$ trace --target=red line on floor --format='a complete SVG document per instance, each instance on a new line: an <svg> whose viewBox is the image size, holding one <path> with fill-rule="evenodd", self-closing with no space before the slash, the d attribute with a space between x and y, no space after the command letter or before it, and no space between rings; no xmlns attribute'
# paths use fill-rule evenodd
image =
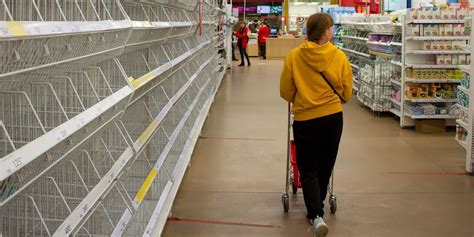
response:
<svg viewBox="0 0 474 237"><path fill-rule="evenodd" d="M257 224L245 223L230 222L218 221L204 220L190 219L173 217L169 217L168 220L170 222L178 222L197 223L205 224L222 225L241 226L246 227L250 227L269 228L280 228L280 226L268 225Z"/></svg>
<svg viewBox="0 0 474 237"><path fill-rule="evenodd" d="M388 174L405 175L432 175L449 176L463 176L470 175L467 173L461 173L451 172L453 173L445 172L388 172Z"/></svg>
<svg viewBox="0 0 474 237"><path fill-rule="evenodd" d="M276 141L276 139L257 138L241 138L223 137L218 137L204 136L199 137L202 139L215 140L233 140L250 141Z"/></svg>

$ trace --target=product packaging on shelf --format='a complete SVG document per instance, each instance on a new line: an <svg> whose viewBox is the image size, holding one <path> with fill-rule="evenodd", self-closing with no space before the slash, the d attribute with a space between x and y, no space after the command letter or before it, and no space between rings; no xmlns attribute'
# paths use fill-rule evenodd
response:
<svg viewBox="0 0 474 237"><path fill-rule="evenodd" d="M436 55L436 64L439 65L444 65L446 64L444 55Z"/></svg>
<svg viewBox="0 0 474 237"><path fill-rule="evenodd" d="M445 7L444 7L440 9L441 13L441 18L445 20L451 19L450 18L450 13L449 8Z"/></svg>
<svg viewBox="0 0 474 237"><path fill-rule="evenodd" d="M459 61L460 57L457 55L452 55L452 65L459 65Z"/></svg>
<svg viewBox="0 0 474 237"><path fill-rule="evenodd" d="M453 29L453 25L451 24L445 24L444 26L445 36L453 36L454 34Z"/></svg>
<svg viewBox="0 0 474 237"><path fill-rule="evenodd" d="M408 29L408 35L413 36L420 36L420 34L421 26L417 24L411 24L409 28Z"/></svg>
<svg viewBox="0 0 474 237"><path fill-rule="evenodd" d="M431 41L431 50L440 50L440 46L439 41Z"/></svg>
<svg viewBox="0 0 474 237"><path fill-rule="evenodd" d="M430 28L432 36L439 36L439 26L435 24L430 26L431 30Z"/></svg>
<svg viewBox="0 0 474 237"><path fill-rule="evenodd" d="M408 13L408 19L411 20L417 20L418 18L418 9L417 9L411 8L413 9L409 9L407 15Z"/></svg>
<svg viewBox="0 0 474 237"><path fill-rule="evenodd" d="M433 19L441 19L441 9L438 7L433 7L432 9L432 13Z"/></svg>
<svg viewBox="0 0 474 237"><path fill-rule="evenodd" d="M452 65L452 55L444 55L445 60L445 64L448 65Z"/></svg>
<svg viewBox="0 0 474 237"><path fill-rule="evenodd" d="M427 24L428 25L420 25L420 28L422 28L422 36L428 36L426 37L432 36L431 26Z"/></svg>
<svg viewBox="0 0 474 237"><path fill-rule="evenodd" d="M448 8L449 14L449 19L454 20L458 19L457 18L457 13L455 8Z"/></svg>
<svg viewBox="0 0 474 237"><path fill-rule="evenodd" d="M453 32L454 34L452 35L459 36L463 36L464 34L464 25L462 24L455 24L453 27Z"/></svg>
<svg viewBox="0 0 474 237"><path fill-rule="evenodd" d="M451 41L447 41L445 42L446 46L446 49L450 51L454 50L453 49L453 45Z"/></svg>
<svg viewBox="0 0 474 237"><path fill-rule="evenodd" d="M466 45L466 42L464 41L454 41L452 42L453 48L453 50L458 50L458 51L463 49Z"/></svg>
<svg viewBox="0 0 474 237"><path fill-rule="evenodd" d="M440 24L439 27L439 36L446 36L445 25L444 24Z"/></svg>
<svg viewBox="0 0 474 237"><path fill-rule="evenodd" d="M430 41L424 41L423 44L423 49L426 50L432 50L431 45L432 45Z"/></svg>
<svg viewBox="0 0 474 237"><path fill-rule="evenodd" d="M465 17L469 15L469 9L467 8L460 8L458 9L457 10L457 19L461 20L465 19Z"/></svg>
<svg viewBox="0 0 474 237"><path fill-rule="evenodd" d="M438 46L439 50L443 51L446 50L446 46L444 41L439 41L436 43L440 46Z"/></svg>

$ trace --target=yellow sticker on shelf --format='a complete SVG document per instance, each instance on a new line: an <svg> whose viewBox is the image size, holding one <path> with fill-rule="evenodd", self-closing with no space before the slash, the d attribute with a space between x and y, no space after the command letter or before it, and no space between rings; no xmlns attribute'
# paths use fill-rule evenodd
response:
<svg viewBox="0 0 474 237"><path fill-rule="evenodd" d="M154 167L148 175L145 181L142 185L138 193L137 192L136 200L140 203L142 202L146 194L155 178L158 173L158 171L156 167Z"/></svg>
<svg viewBox="0 0 474 237"><path fill-rule="evenodd" d="M158 126L158 124L154 121L151 122L151 123L142 134L138 139L138 142L142 145L150 138L152 134L156 129Z"/></svg>
<svg viewBox="0 0 474 237"><path fill-rule="evenodd" d="M12 36L18 37L19 36L26 36L27 34L27 33L21 22L15 21L6 21L6 25L10 32Z"/></svg>

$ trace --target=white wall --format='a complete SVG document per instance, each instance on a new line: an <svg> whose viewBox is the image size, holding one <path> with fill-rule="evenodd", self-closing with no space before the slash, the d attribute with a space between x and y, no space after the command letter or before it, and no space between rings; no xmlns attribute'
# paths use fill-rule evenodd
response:
<svg viewBox="0 0 474 237"><path fill-rule="evenodd" d="M317 12L317 10L322 6L318 5L296 5L290 4L289 9L289 15L290 17L305 16L309 16Z"/></svg>

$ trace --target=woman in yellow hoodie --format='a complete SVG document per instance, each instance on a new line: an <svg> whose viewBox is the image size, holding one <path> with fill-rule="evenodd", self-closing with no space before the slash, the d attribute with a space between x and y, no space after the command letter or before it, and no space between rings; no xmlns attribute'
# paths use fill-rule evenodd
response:
<svg viewBox="0 0 474 237"><path fill-rule="evenodd" d="M307 32L308 42L302 44L290 52L285 61L280 81L280 95L286 101L293 104L292 109L294 116L293 131L296 147L296 155L307 213L307 217L311 222L318 237L328 234L328 228L323 220L324 212L324 201L327 195L327 188L336 159L343 127L343 110L342 105L350 100L352 93L352 72L350 64L344 53L338 49L330 42L333 34L332 29L334 23L330 14L318 13L309 17L307 24Z"/></svg>

